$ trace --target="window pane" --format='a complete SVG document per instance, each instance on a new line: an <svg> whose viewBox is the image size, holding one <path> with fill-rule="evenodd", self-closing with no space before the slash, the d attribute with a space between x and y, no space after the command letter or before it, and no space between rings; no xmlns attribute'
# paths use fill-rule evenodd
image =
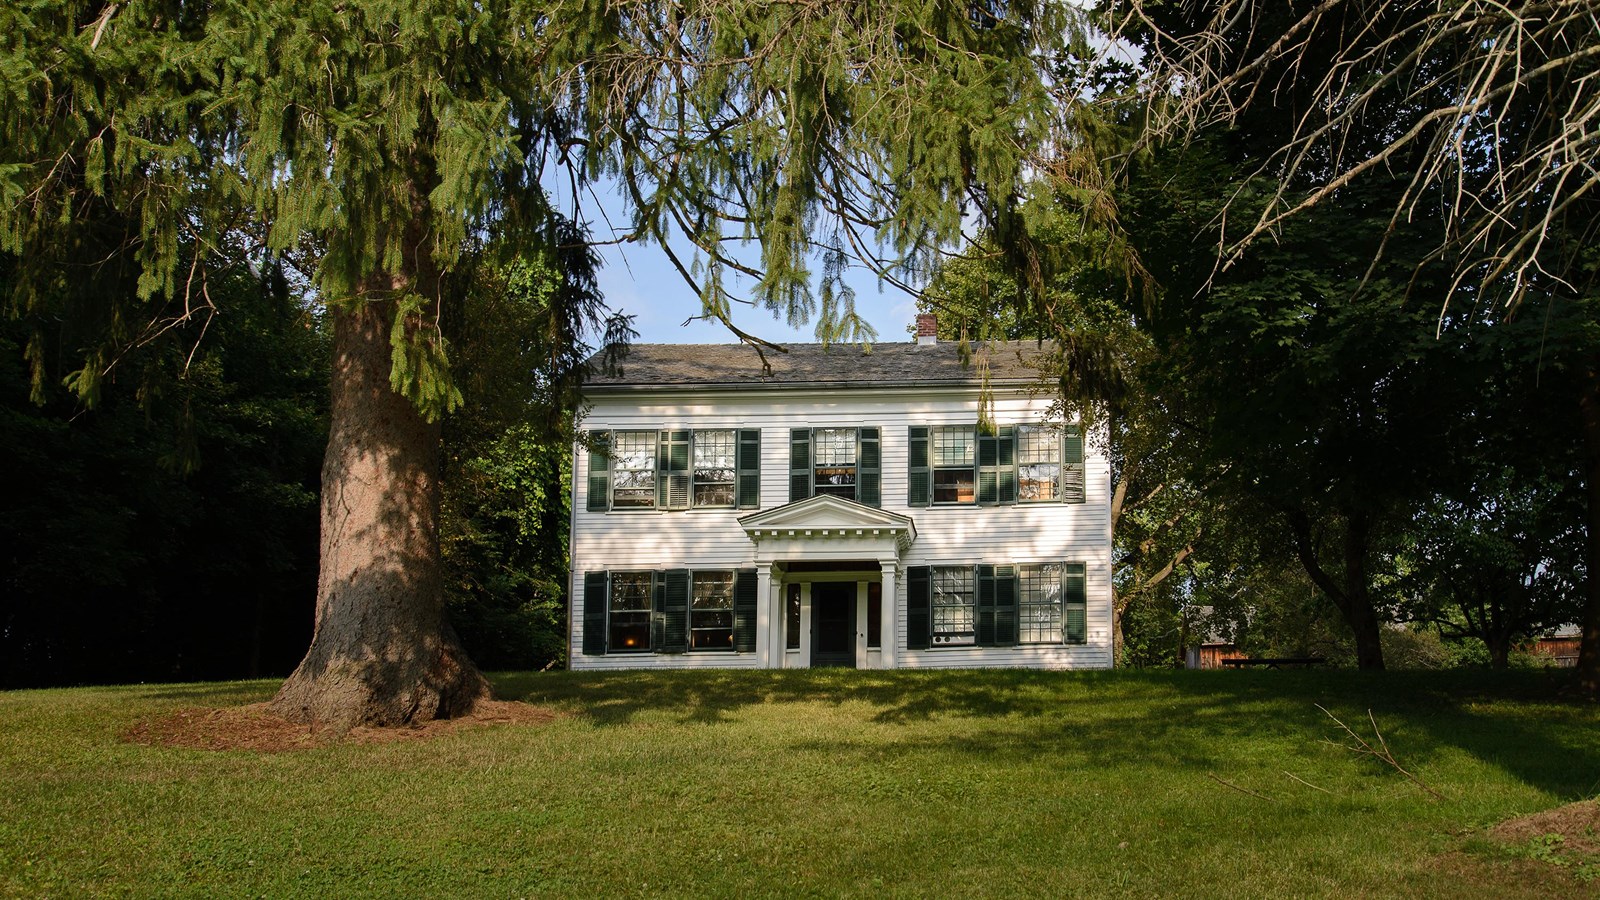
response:
<svg viewBox="0 0 1600 900"><path fill-rule="evenodd" d="M613 479L613 507L651 507L655 505L657 434L652 431L617 432L613 437L612 455Z"/></svg>
<svg viewBox="0 0 1600 900"><path fill-rule="evenodd" d="M732 506L734 502L733 484L735 475L734 460L735 434L732 430L695 431L693 439L694 496L693 501L694 506Z"/></svg>
<svg viewBox="0 0 1600 900"><path fill-rule="evenodd" d="M934 473L934 493L933 498L936 503L971 503L975 502L974 475L972 468L964 469L937 469Z"/></svg>
<svg viewBox="0 0 1600 900"><path fill-rule="evenodd" d="M690 611L690 649L710 649L731 650L733 646L733 573L729 571L693 572Z"/></svg>
<svg viewBox="0 0 1600 900"><path fill-rule="evenodd" d="M969 645L975 642L975 597L973 571L966 567L938 567L933 570L932 629L932 642L934 646Z"/></svg>
<svg viewBox="0 0 1600 900"><path fill-rule="evenodd" d="M613 573L611 577L611 590L609 624L609 644L612 652L634 650L641 651L650 649L651 589L651 573Z"/></svg>
<svg viewBox="0 0 1600 900"><path fill-rule="evenodd" d="M1019 597L1020 641L1024 643L1061 643L1062 592L1062 571L1060 564L1025 565L1019 568L1020 588Z"/></svg>

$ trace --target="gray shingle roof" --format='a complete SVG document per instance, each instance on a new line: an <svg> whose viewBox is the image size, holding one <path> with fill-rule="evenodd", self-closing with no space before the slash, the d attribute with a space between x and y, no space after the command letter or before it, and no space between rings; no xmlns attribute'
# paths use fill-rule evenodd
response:
<svg viewBox="0 0 1600 900"><path fill-rule="evenodd" d="M1040 380L1035 361L1052 346L1028 341L972 345L971 365L963 365L955 341L922 346L914 343L877 343L867 349L855 344L788 344L788 353L766 351L772 374L764 374L758 354L743 344L632 344L617 373L607 375L597 365L586 383L586 391L651 386L719 386L762 385L785 386L836 385L977 385L980 381L979 359L987 355L991 383L1030 383Z"/></svg>

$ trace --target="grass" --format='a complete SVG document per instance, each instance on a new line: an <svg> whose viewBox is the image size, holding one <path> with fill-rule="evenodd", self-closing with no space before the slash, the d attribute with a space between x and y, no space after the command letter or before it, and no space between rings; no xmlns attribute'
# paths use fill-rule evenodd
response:
<svg viewBox="0 0 1600 900"><path fill-rule="evenodd" d="M782 895L1395 896L1591 896L1600 885L1590 870L1500 850L1482 837L1492 822L1591 796L1600 788L1600 708L1557 701L1549 674L1288 672L900 673L806 672L498 675L499 693L566 711L550 725L485 727L421 741L268 754L187 750L124 744L118 735L135 721L184 707L240 704L270 697L275 682L73 689L0 693L0 895L395 896ZM1344 736L1319 703L1370 739L1369 708L1398 760L1446 798L1438 802L1383 764L1326 743Z"/></svg>

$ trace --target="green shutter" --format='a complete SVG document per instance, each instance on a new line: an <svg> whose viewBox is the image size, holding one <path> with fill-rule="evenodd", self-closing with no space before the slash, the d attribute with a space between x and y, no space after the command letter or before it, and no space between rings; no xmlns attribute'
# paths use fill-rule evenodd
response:
<svg viewBox="0 0 1600 900"><path fill-rule="evenodd" d="M1079 644L1086 643L1087 636L1086 617L1087 593L1086 586L1086 568L1084 563L1068 563L1063 566L1063 622L1064 640L1070 644Z"/></svg>
<svg viewBox="0 0 1600 900"><path fill-rule="evenodd" d="M690 431L659 431L657 466L657 509L688 509L690 493L689 454Z"/></svg>
<svg viewBox="0 0 1600 900"><path fill-rule="evenodd" d="M927 507L931 501L930 429L926 426L910 426L908 432L908 506L913 507Z"/></svg>
<svg viewBox="0 0 1600 900"><path fill-rule="evenodd" d="M999 504L1010 505L1017 503L1018 495L1018 475L1016 459L1016 430L1014 426L1003 426L997 435L998 500Z"/></svg>
<svg viewBox="0 0 1600 900"><path fill-rule="evenodd" d="M688 650L689 569L675 569L665 572L663 607L663 640L657 651L669 653L681 653Z"/></svg>
<svg viewBox="0 0 1600 900"><path fill-rule="evenodd" d="M810 497L813 481L813 472L811 464L811 430L804 428L791 429L790 448L790 503Z"/></svg>
<svg viewBox="0 0 1600 900"><path fill-rule="evenodd" d="M976 611L975 640L979 646L991 646L995 644L995 603L996 599L995 578L995 567L991 565L977 565L976 570Z"/></svg>
<svg viewBox="0 0 1600 900"><path fill-rule="evenodd" d="M913 650L929 648L931 629L931 569L925 566L907 567L906 574L907 604L907 648Z"/></svg>
<svg viewBox="0 0 1600 900"><path fill-rule="evenodd" d="M880 431L875 427L863 427L858 430L857 475L857 501L873 507L881 506L881 464Z"/></svg>
<svg viewBox="0 0 1600 900"><path fill-rule="evenodd" d="M665 644L666 638L666 603L665 580L662 572L652 572L652 594L651 637L650 648L659 652Z"/></svg>
<svg viewBox="0 0 1600 900"><path fill-rule="evenodd" d="M1013 646L1018 643L1019 627L1018 598L1019 588L1017 571L1014 566L997 566L995 570L994 583L994 646Z"/></svg>
<svg viewBox="0 0 1600 900"><path fill-rule="evenodd" d="M761 431L757 429L743 429L738 432L736 456L736 506L741 509L755 509L760 507L759 491L760 483L760 445Z"/></svg>
<svg viewBox="0 0 1600 900"><path fill-rule="evenodd" d="M609 485L610 481L610 431L591 431L591 448L588 455L587 511L605 511L609 509L610 501Z"/></svg>
<svg viewBox="0 0 1600 900"><path fill-rule="evenodd" d="M1068 425L1063 428L1061 471L1061 495L1064 502L1073 503L1085 503L1085 483L1084 442L1080 429L1075 425Z"/></svg>
<svg viewBox="0 0 1600 900"><path fill-rule="evenodd" d="M605 655L607 642L608 600L608 573L604 571L584 573L583 605L582 620L583 624L582 653L587 656Z"/></svg>
<svg viewBox="0 0 1600 900"><path fill-rule="evenodd" d="M976 502L980 505L994 505L998 498L998 436L980 433L977 437L977 479Z"/></svg>
<svg viewBox="0 0 1600 900"><path fill-rule="evenodd" d="M756 628L758 601L757 584L757 569L751 568L738 570L735 574L734 591L734 649L738 652L754 652L756 648Z"/></svg>

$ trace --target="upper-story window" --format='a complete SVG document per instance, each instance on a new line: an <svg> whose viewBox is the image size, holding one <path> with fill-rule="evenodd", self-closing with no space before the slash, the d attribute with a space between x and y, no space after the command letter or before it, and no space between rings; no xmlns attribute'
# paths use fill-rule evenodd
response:
<svg viewBox="0 0 1600 900"><path fill-rule="evenodd" d="M881 465L880 430L875 427L819 427L792 429L790 433L790 502L821 494L838 496L875 506L881 502Z"/></svg>
<svg viewBox="0 0 1600 900"><path fill-rule="evenodd" d="M857 430L853 428L818 428L813 431L814 471L813 494L830 494L854 499L856 495L857 469Z"/></svg>
<svg viewBox="0 0 1600 900"><path fill-rule="evenodd" d="M972 504L976 498L976 436L974 426L936 426L931 429L933 465L933 502L943 504Z"/></svg>
<svg viewBox="0 0 1600 900"><path fill-rule="evenodd" d="M611 470L613 487L611 505L618 508L649 508L656 505L657 485L656 481L657 435L656 431L619 431L612 434Z"/></svg>
<svg viewBox="0 0 1600 900"><path fill-rule="evenodd" d="M591 431L585 438L589 446L586 510L593 511L620 509L759 508L760 429Z"/></svg>
<svg viewBox="0 0 1600 900"><path fill-rule="evenodd" d="M1059 429L1035 425L1019 425L1016 429L1016 452L1018 471L1018 499L1023 502L1047 501L1056 500L1060 496L1061 452L1061 433Z"/></svg>
<svg viewBox="0 0 1600 900"><path fill-rule="evenodd" d="M697 430L693 435L693 505L699 507L731 507L735 505L735 458L736 436L734 430Z"/></svg>

